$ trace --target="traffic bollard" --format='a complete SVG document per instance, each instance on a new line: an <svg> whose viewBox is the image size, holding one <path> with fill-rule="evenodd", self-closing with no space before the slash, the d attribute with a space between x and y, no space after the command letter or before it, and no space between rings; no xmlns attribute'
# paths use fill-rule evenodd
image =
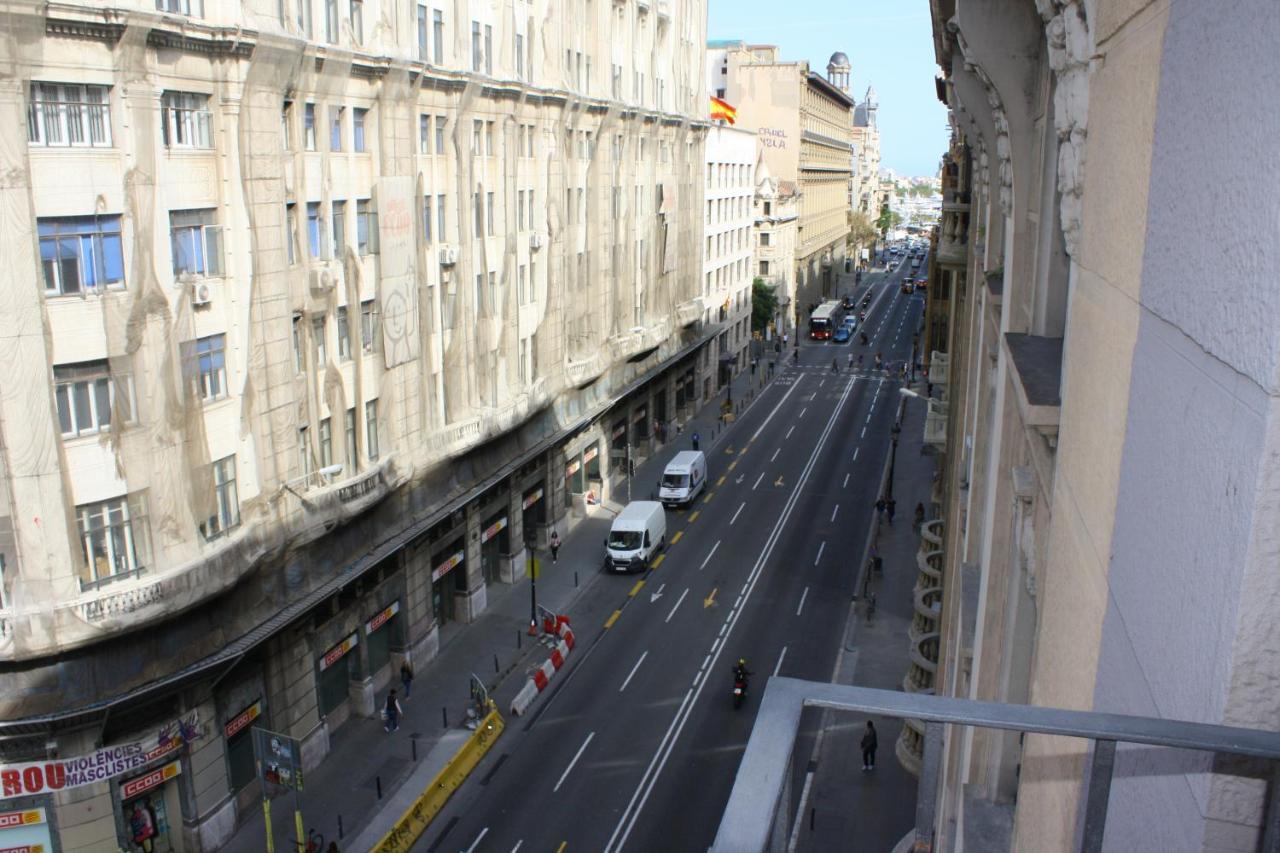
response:
<svg viewBox="0 0 1280 853"><path fill-rule="evenodd" d="M500 672L498 656L495 652L494 657L494 664L495 674Z"/></svg>
<svg viewBox="0 0 1280 853"><path fill-rule="evenodd" d="M444 728L448 728L447 708L442 706L442 725Z"/></svg>
<svg viewBox="0 0 1280 853"><path fill-rule="evenodd" d="M377 798L379 800L381 800L383 795L382 792L381 780L379 775L375 775L375 779Z"/></svg>
<svg viewBox="0 0 1280 853"><path fill-rule="evenodd" d="M339 813L337 816L337 836L339 840L343 840L344 834L342 815Z"/></svg>
<svg viewBox="0 0 1280 853"><path fill-rule="evenodd" d="M411 738L411 753L412 759L415 763L417 760L417 738Z"/></svg>

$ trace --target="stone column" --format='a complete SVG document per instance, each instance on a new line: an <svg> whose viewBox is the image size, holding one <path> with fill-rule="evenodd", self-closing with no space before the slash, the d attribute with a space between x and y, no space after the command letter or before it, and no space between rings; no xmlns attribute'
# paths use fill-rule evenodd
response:
<svg viewBox="0 0 1280 853"><path fill-rule="evenodd" d="M527 569L526 562L527 558L523 522L523 489L519 483L514 481L509 495L508 525L511 553L509 559L505 560L501 568L501 580L505 583L513 584L525 576Z"/></svg>
<svg viewBox="0 0 1280 853"><path fill-rule="evenodd" d="M464 544L465 557L464 561L465 579L459 586L463 587L455 593L455 613L458 621L465 623L473 622L487 607L487 589L484 582L480 553L480 529L481 523L479 501L473 501L465 507Z"/></svg>

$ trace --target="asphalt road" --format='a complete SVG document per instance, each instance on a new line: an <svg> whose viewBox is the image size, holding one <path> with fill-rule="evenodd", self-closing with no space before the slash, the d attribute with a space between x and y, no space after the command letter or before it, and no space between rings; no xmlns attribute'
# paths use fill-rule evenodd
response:
<svg viewBox="0 0 1280 853"><path fill-rule="evenodd" d="M668 548L660 563L644 576L596 576L573 615L579 643L568 664L526 717L509 721L508 733L441 813L415 850L530 851L706 850L710 846L755 717L757 695L735 711L731 701L731 666L742 656L753 671L752 694L774 673L825 681L831 676L889 442L899 383L879 371L849 371L847 353L863 353L868 367L880 351L890 366L909 358L921 300L900 293L902 270L869 276L854 294L874 293L865 325L870 345L802 341L798 354L709 454L709 490L686 510L668 511ZM809 755L818 717L806 720L796 754Z"/></svg>

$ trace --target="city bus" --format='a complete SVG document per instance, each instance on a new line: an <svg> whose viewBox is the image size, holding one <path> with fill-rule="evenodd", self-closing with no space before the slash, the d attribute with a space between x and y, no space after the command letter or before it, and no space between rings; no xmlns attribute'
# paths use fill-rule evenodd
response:
<svg viewBox="0 0 1280 853"><path fill-rule="evenodd" d="M812 314L809 323L810 337L815 340L830 339L841 319L841 307L838 301L833 300L822 303Z"/></svg>

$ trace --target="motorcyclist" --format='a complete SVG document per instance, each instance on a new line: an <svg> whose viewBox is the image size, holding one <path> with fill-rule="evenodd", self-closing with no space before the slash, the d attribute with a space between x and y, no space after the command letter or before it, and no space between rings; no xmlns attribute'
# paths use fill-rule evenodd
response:
<svg viewBox="0 0 1280 853"><path fill-rule="evenodd" d="M880 369L882 366L882 354L878 352L875 357L875 365L876 369Z"/></svg>
<svg viewBox="0 0 1280 853"><path fill-rule="evenodd" d="M744 658L740 658L733 668L735 682L739 681L745 684L752 673L747 667L746 662Z"/></svg>
<svg viewBox="0 0 1280 853"><path fill-rule="evenodd" d="M832 372L838 372L838 359L833 357L832 366Z"/></svg>

